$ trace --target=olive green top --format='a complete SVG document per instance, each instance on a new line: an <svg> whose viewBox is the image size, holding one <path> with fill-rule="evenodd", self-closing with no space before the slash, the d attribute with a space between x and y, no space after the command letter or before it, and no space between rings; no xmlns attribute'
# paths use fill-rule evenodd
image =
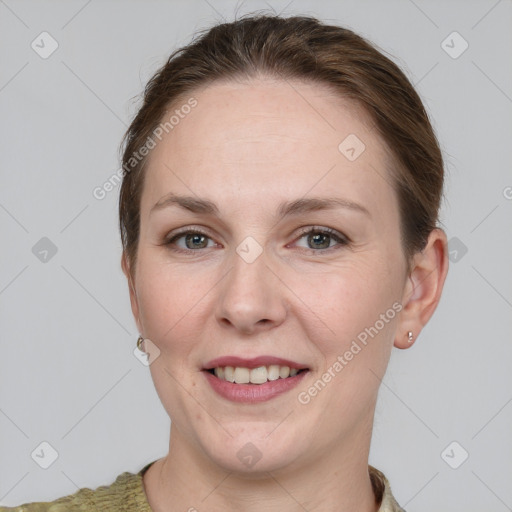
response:
<svg viewBox="0 0 512 512"><path fill-rule="evenodd" d="M0 507L0 512L89 512L98 512L102 511L113 512L152 512L145 493L142 478L145 472L156 460L144 466L137 474L126 472L120 474L110 486L100 486L94 490L83 488L73 494L63 497L51 502L37 502L24 504L17 507ZM369 472L377 503L380 502L379 512L405 512L398 504L392 495L389 482L382 472L369 465Z"/></svg>

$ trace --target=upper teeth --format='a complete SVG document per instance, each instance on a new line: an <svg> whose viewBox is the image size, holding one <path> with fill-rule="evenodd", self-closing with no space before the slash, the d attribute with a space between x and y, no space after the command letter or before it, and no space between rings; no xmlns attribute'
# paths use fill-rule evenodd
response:
<svg viewBox="0 0 512 512"><path fill-rule="evenodd" d="M229 366L223 367L216 367L214 370L215 375L220 379L230 382L240 384L245 384L249 383L256 384L262 384L268 381L272 381L281 378L286 378L290 376L295 376L299 370L295 368L291 368L287 366L270 365L268 366L262 366L251 369L243 367L233 367Z"/></svg>

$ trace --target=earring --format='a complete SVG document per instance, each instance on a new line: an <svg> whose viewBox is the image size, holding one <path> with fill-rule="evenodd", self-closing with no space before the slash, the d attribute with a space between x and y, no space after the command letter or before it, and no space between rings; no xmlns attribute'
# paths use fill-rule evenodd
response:
<svg viewBox="0 0 512 512"><path fill-rule="evenodd" d="M413 340L413 333L412 331L408 331L408 341L410 344Z"/></svg>
<svg viewBox="0 0 512 512"><path fill-rule="evenodd" d="M137 340L137 347L139 350L144 352L144 351L141 346L144 339L140 334Z"/></svg>

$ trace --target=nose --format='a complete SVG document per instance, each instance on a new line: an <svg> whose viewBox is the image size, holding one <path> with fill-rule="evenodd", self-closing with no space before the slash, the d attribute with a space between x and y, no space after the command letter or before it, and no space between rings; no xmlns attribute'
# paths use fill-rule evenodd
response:
<svg viewBox="0 0 512 512"><path fill-rule="evenodd" d="M269 330L281 324L286 317L287 309L286 305L285 288L276 271L270 267L269 262L264 250L255 261L249 262L245 261L238 253L234 253L230 261L231 267L224 279L219 283L218 296L216 302L216 318L223 328L230 328L245 334L250 334Z"/></svg>

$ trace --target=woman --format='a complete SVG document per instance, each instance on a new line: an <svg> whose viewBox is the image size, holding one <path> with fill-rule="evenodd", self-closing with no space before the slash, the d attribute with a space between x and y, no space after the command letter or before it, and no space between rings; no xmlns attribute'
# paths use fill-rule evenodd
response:
<svg viewBox="0 0 512 512"><path fill-rule="evenodd" d="M354 32L307 17L254 16L213 27L185 48L176 51L147 85L142 106L126 133L123 157L124 175L119 204L123 271L127 277L133 314L141 335L136 344L149 355L150 371L160 398L172 422L168 455L145 466L138 474L122 473L112 485L82 490L51 503L30 504L14 510L34 511L85 510L236 510L401 511L384 474L368 464L375 403L392 347L411 347L439 302L448 267L446 234L437 225L443 186L443 159L421 99L398 67Z"/></svg>

